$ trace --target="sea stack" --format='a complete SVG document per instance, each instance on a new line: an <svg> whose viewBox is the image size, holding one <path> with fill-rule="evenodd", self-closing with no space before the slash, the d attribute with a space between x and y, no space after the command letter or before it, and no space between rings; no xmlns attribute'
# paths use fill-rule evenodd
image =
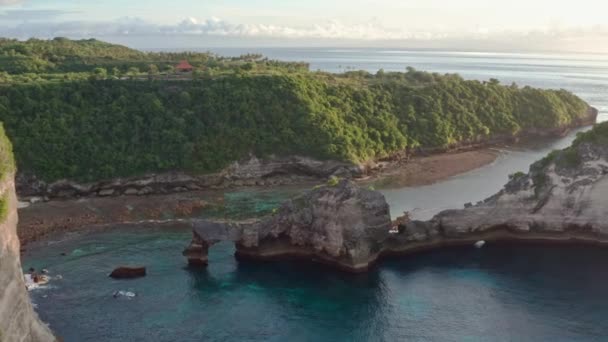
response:
<svg viewBox="0 0 608 342"><path fill-rule="evenodd" d="M347 180L343 180L333 184L320 186L284 203L274 214L259 220L234 223L228 222L194 221L193 241L183 254L188 257L190 265L207 265L207 248L220 241L233 241L236 245L236 256L241 259L267 260L271 259L300 258L325 263L352 272L366 271L381 253L384 240L388 237L391 226L389 207L383 195L378 192L362 188Z"/></svg>

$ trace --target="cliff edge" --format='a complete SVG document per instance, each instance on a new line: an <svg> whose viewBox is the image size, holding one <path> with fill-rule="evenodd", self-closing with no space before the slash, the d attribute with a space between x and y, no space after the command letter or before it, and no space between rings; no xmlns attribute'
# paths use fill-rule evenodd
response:
<svg viewBox="0 0 608 342"><path fill-rule="evenodd" d="M15 191L14 178L15 171L11 145L4 133L4 129L0 125L0 290L0 342L38 342L55 341L55 338L48 327L40 321L31 304L29 296L26 290L20 260L20 245L16 230L18 218L17 213L17 200Z"/></svg>

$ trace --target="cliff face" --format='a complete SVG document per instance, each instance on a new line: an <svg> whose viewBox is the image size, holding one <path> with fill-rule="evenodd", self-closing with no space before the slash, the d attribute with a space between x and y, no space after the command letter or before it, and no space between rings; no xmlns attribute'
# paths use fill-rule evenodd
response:
<svg viewBox="0 0 608 342"><path fill-rule="evenodd" d="M0 127L0 168L2 173L0 183L0 307L0 342L37 342L56 341L48 327L41 322L34 311L25 287L20 260L20 246L16 230L18 218L17 213L17 202L13 178L14 174L10 145L4 135L4 131Z"/></svg>
<svg viewBox="0 0 608 342"><path fill-rule="evenodd" d="M608 145L600 140L608 138L605 134L608 124L597 125L594 130L579 137L572 147L553 153L544 159L532 165L529 174L515 174L507 185L498 194L475 206L464 210L454 210L443 212L427 224L437 229L446 237L456 238L460 236L471 235L500 231L514 238L531 238L561 240L581 240L608 241L608 178ZM599 140L592 138L598 136Z"/></svg>
<svg viewBox="0 0 608 342"><path fill-rule="evenodd" d="M300 156L282 157L272 156L262 159L251 156L244 160L233 163L220 172L211 174L192 175L181 172L175 172L145 175L140 177L118 178L112 180L88 183L79 183L67 180L61 180L48 184L34 177L27 177L22 175L17 177L17 189L23 200L30 200L37 201L46 198L64 199L68 198L97 196L104 197L124 195L145 195L175 193L205 189L250 186L267 186L317 181L334 175L349 178L361 176L364 171L362 167L348 162L330 161L322 161L307 157Z"/></svg>
<svg viewBox="0 0 608 342"><path fill-rule="evenodd" d="M598 124L593 130L579 136L571 147L553 153L532 165L528 174L520 173L514 174L504 188L495 195L476 205L462 210L450 210L442 212L428 222L411 222L402 226L403 233L390 238L385 244L385 252L404 252L432 248L443 245L466 244L481 240L494 241L509 240L553 242L581 242L599 244L608 243L608 145L608 123Z"/></svg>

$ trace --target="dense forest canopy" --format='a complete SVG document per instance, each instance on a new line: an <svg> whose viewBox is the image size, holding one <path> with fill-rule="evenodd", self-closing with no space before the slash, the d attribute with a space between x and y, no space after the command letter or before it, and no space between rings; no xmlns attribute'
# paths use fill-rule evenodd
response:
<svg viewBox="0 0 608 342"><path fill-rule="evenodd" d="M105 70L109 76L118 77L132 73L155 73L172 71L173 67L181 60L187 59L191 64L199 69L204 68L213 72L219 73L223 71L239 69L248 70L252 69L293 71L309 69L306 63L291 63L269 60L259 55L250 54L237 57L222 57L208 52L204 53L194 52L143 52L122 46L99 41L94 39L82 40L71 40L64 38L56 38L52 40L31 39L26 41L20 41L12 39L0 39L0 72L6 73L5 78L10 75L31 74L49 77L53 74L62 73L92 73L101 68Z"/></svg>
<svg viewBox="0 0 608 342"><path fill-rule="evenodd" d="M16 54L50 63L43 72L73 72L86 65L90 69L89 76L76 79L56 77L18 78L32 71L11 73L0 87L0 118L13 142L18 166L22 172L33 173L48 181L64 178L94 180L160 171L179 170L200 173L217 171L234 161L251 154L260 156L301 154L319 158L361 162L386 157L405 149L426 148L444 148L463 143L482 141L501 135L511 136L529 130L565 127L582 118L588 108L586 103L566 90L541 90L528 87L504 86L494 79L488 82L468 81L457 75L439 75L410 69L400 73L379 71L376 75L361 71L338 74L312 72L298 64L272 62L257 56L246 56L229 60L207 54L192 54L191 64L210 69L210 60L226 61L224 72L216 74L205 74L185 80L172 80L159 77L134 77L118 79L96 71L105 59L128 65L160 60L178 60L185 57L179 54L149 54L96 41L73 41L57 39L52 41L0 41L1 69L14 62L9 56ZM261 63L244 68L247 63Z"/></svg>

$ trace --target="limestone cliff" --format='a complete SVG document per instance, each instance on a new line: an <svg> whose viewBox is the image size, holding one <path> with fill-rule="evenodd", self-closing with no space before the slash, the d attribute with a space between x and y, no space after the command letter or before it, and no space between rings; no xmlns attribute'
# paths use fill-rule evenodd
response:
<svg viewBox="0 0 608 342"><path fill-rule="evenodd" d="M416 241L427 241L437 235L444 239L456 241L461 238L504 239L548 240L608 242L608 123L596 125L593 130L578 137L572 146L564 150L554 152L542 160L532 165L528 174L519 173L512 175L508 184L497 194L475 206L462 210L451 210L443 212L427 223L415 222L407 226L409 235L421 235Z"/></svg>
<svg viewBox="0 0 608 342"><path fill-rule="evenodd" d="M25 287L20 260L20 246L16 230L18 220L16 206L17 202L14 183L14 166L10 144L4 134L4 130L0 126L0 342L37 342L56 341L51 332L39 319L34 311Z"/></svg>
<svg viewBox="0 0 608 342"><path fill-rule="evenodd" d="M555 152L531 166L530 172L514 174L508 184L497 194L486 200L463 210L449 210L441 213L428 222L413 221L399 222L397 231L389 233L392 225L388 205L380 193L360 188L348 180L335 185L322 186L284 204L274 215L257 221L236 223L199 221L193 223L194 237L191 245L184 253L192 264L206 264L208 247L218 241L227 240L236 242L238 257L261 259L295 256L327 263L349 271L364 271L380 257L393 254L401 254L451 245L472 244L479 240L493 241L508 240L560 242L608 243L608 123L598 125L590 132L580 135L570 148Z"/></svg>
<svg viewBox="0 0 608 342"><path fill-rule="evenodd" d="M78 197L132 195L144 195L174 193L213 188L220 188L250 186L267 186L317 181L333 176L339 176L349 178L361 176L364 172L363 167L352 163L328 160L323 161L301 156L281 157L269 156L263 160L250 155L247 159L236 161L220 172L211 174L193 175L182 172L172 172L109 180L89 183L80 183L68 180L61 180L48 184L34 177L22 175L17 177L17 189L22 199L39 201L44 198L51 199L55 198L62 199Z"/></svg>

